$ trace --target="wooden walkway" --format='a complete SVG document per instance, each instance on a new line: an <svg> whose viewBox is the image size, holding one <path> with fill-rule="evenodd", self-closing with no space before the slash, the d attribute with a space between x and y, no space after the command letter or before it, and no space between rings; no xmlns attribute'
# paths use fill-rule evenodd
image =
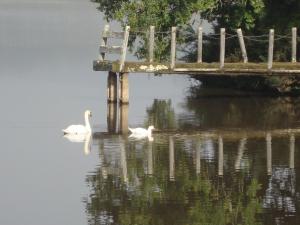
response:
<svg viewBox="0 0 300 225"><path fill-rule="evenodd" d="M183 74L185 75L190 74L200 76L214 75L233 76L241 75L246 76L267 76L272 75L281 76L300 75L300 63L283 62L281 63L273 63L272 69L267 69L267 63L224 63L224 67L220 70L220 63L177 63L175 68L171 68L169 63L161 63L139 62L124 62L124 67L122 72L129 73L146 73L169 74ZM96 71L105 71L120 72L120 61L105 61L95 60L92 68Z"/></svg>

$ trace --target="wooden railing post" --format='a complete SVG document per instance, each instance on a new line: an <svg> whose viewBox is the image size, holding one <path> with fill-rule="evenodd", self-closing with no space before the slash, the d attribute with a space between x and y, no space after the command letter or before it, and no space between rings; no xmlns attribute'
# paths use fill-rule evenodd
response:
<svg viewBox="0 0 300 225"><path fill-rule="evenodd" d="M202 53L203 49L202 51L203 41L203 31L202 27L198 27L198 52L197 63L202 63Z"/></svg>
<svg viewBox="0 0 300 225"><path fill-rule="evenodd" d="M102 38L100 44L100 48L102 47L106 47L107 45L107 35L109 32L110 27L109 25L105 25L104 28L103 32L102 33ZM105 52L100 52L99 56L99 60L102 61L104 61L105 57Z"/></svg>
<svg viewBox="0 0 300 225"><path fill-rule="evenodd" d="M271 70L272 69L273 59L274 43L274 29L270 29L269 34L269 40L268 55L268 70Z"/></svg>
<svg viewBox="0 0 300 225"><path fill-rule="evenodd" d="M238 37L241 50L244 63L247 63L248 61L248 59L245 45L242 31L239 27L239 29L237 29L237 33Z"/></svg>
<svg viewBox="0 0 300 225"><path fill-rule="evenodd" d="M176 27L172 27L171 34L171 53L170 68L173 69L175 68L176 52Z"/></svg>
<svg viewBox="0 0 300 225"><path fill-rule="evenodd" d="M153 62L154 54L154 44L155 32L155 28L154 26L150 26L149 35L149 62L151 63Z"/></svg>
<svg viewBox="0 0 300 225"><path fill-rule="evenodd" d="M126 57L127 48L129 36L130 27L128 26L125 27L124 38L122 46L122 51L120 61L120 72L122 72L124 68L125 59Z"/></svg>
<svg viewBox="0 0 300 225"><path fill-rule="evenodd" d="M297 60L297 29L298 28L294 27L292 29L292 63L295 63Z"/></svg>
<svg viewBox="0 0 300 225"><path fill-rule="evenodd" d="M225 28L221 28L220 33L220 69L223 69L224 68L225 56Z"/></svg>

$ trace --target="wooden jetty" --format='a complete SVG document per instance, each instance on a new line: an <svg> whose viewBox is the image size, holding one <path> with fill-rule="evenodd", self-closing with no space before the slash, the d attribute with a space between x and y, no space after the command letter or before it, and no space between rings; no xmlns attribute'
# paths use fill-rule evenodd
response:
<svg viewBox="0 0 300 225"><path fill-rule="evenodd" d="M129 103L129 94L128 73L134 73L179 74L183 74L187 75L191 74L199 76L203 75L208 76L276 76L300 76L300 63L297 62L297 28L292 28L290 35L284 36L284 38L289 38L291 43L291 58L290 62L273 62L274 49L275 33L274 29L269 29L268 40L268 58L266 63L259 63L249 62L244 39L251 36L244 36L241 29L236 30L237 34L233 36L229 36L229 38L236 37L239 43L242 55L242 62L236 63L225 63L225 43L227 34L225 28L221 28L218 37L220 44L220 55L219 62L209 63L205 63L202 58L203 46L203 30L200 26L197 31L197 61L193 63L182 63L176 62L176 43L177 27L172 27L170 33L171 47L170 58L170 62L155 62L154 57L155 41L155 27L151 25L147 32L149 40L148 53L148 59L144 62L132 62L126 61L127 48L130 32L130 27L126 26L123 32L112 31L109 25L105 25L102 35L99 51L99 58L93 62L93 69L96 71L108 71L107 92L108 102L117 102L119 96L119 102L123 104ZM116 53L120 56L118 60L106 60L106 54ZM120 46L110 46L109 41L112 38L121 40ZM117 73L119 73L119 86L118 83L118 78ZM281 34L278 39L282 38Z"/></svg>

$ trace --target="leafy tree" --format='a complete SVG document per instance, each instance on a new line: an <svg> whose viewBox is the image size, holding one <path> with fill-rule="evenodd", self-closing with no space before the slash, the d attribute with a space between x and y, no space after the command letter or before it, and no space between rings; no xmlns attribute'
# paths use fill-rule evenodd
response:
<svg viewBox="0 0 300 225"><path fill-rule="evenodd" d="M201 24L204 19L210 22L213 29L213 33L218 34L221 27L226 27L226 33L235 34L237 28L242 28L245 35L267 35L261 40L246 40L246 45L249 61L266 61L267 57L267 52L268 30L271 28L275 29L275 44L274 61L290 61L290 39L291 27L300 25L300 4L299 0L288 0L284 1L280 0L133 0L129 1L123 0L91 0L99 3L99 8L104 14L107 21L115 20L120 22L124 26L126 24L131 26L130 46L138 39L138 46L135 53L138 58L147 58L148 35L147 30L150 25L156 26L156 33L155 60L160 61L165 61L169 59L170 49L170 30L173 25L179 27L179 33L177 42L183 53L181 55L183 60L190 61L196 61L196 37L195 24ZM258 88L262 89L266 86L281 93L293 93L298 94L300 89L300 80L295 77L266 78L259 79L260 84ZM204 40L204 48L203 57L206 62L218 61L219 47L219 41L215 38ZM226 61L241 61L241 54L237 38L232 38L226 41ZM245 88L243 81L231 77L232 87L241 88ZM257 79L252 80L246 84L256 90ZM200 77L202 81L207 83L208 79L204 77ZM184 43L189 43L186 45L181 45ZM228 83L224 83L227 88Z"/></svg>

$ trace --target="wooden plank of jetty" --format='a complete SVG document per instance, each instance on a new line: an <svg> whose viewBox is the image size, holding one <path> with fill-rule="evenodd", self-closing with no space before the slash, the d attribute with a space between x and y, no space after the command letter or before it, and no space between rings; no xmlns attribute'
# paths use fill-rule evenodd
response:
<svg viewBox="0 0 300 225"><path fill-rule="evenodd" d="M244 75L248 76L255 75L265 75L267 76L274 75L278 76L283 75L291 75L300 76L300 63L296 62L274 62L271 69L268 69L268 63L224 63L224 67L220 70L220 63L177 63L174 69L171 68L170 63L141 62L130 62L126 61L122 70L122 72L131 73L137 73L178 74L210 75L231 75L229 76ZM120 61L107 61L95 60L93 64L93 69L96 71L105 71L120 72Z"/></svg>

